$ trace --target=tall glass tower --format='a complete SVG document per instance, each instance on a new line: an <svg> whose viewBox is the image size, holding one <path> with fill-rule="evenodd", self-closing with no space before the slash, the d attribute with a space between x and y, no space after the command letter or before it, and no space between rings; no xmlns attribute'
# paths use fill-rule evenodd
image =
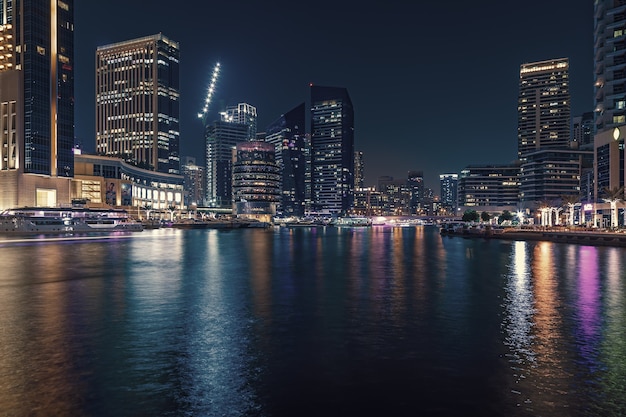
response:
<svg viewBox="0 0 626 417"><path fill-rule="evenodd" d="M205 126L206 160L206 193L205 204L210 207L214 207L231 208L233 199L232 192L232 180L233 152L237 144L248 140L248 125L219 120Z"/></svg>
<svg viewBox="0 0 626 417"><path fill-rule="evenodd" d="M318 86L311 85L311 140L312 154L311 158L312 168L311 172L312 204L314 210L334 214L346 213L351 207L354 195L354 109L349 95L346 88Z"/></svg>
<svg viewBox="0 0 626 417"><path fill-rule="evenodd" d="M179 133L179 44L161 34L141 38L99 47L96 52L96 150L98 154L118 157L139 167L165 173L180 174Z"/></svg>
<svg viewBox="0 0 626 417"><path fill-rule="evenodd" d="M73 155L74 137L74 21L73 0L38 1L34 0L0 0L0 117L2 128L0 170L18 170L24 173L39 174L52 177L73 177L74 169Z"/></svg>
<svg viewBox="0 0 626 417"><path fill-rule="evenodd" d="M570 121L569 64L568 58L563 58L522 64L520 69L518 105L518 157L523 160L526 153L547 149L563 149L569 147L570 135Z"/></svg>
<svg viewBox="0 0 626 417"><path fill-rule="evenodd" d="M305 177L306 171L305 148L305 104L303 103L283 115L266 128L266 134L265 141L274 145L276 154L276 161L281 171L281 191L280 210L283 214L301 216L305 213Z"/></svg>
<svg viewBox="0 0 626 417"><path fill-rule="evenodd" d="M594 0L594 32L595 106L594 167L595 173L594 192L596 200L602 198L605 190L626 185L626 69L626 0Z"/></svg>

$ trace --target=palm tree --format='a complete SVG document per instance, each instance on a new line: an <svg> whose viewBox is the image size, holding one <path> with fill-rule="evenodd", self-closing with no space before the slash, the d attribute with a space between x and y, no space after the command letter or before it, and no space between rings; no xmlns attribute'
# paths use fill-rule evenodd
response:
<svg viewBox="0 0 626 417"><path fill-rule="evenodd" d="M568 225L573 226L574 222L574 209L576 204L579 203L580 198L576 195L562 195L561 198L563 205L567 206L568 210L567 223Z"/></svg>
<svg viewBox="0 0 626 417"><path fill-rule="evenodd" d="M618 225L617 210L617 203L623 201L624 197L624 187L618 187L616 186L612 188L606 187L603 190L603 194L604 196L603 201L610 203L611 213L611 227L615 229Z"/></svg>

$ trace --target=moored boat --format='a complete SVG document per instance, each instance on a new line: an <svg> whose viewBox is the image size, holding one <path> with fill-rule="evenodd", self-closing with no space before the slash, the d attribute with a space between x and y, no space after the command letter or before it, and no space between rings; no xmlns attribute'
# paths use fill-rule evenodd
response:
<svg viewBox="0 0 626 417"><path fill-rule="evenodd" d="M130 217L127 211L118 209L92 209L79 207L59 208L24 207L5 210L0 215L0 234L5 235L34 234L61 234L84 233L130 232L143 231L143 225Z"/></svg>

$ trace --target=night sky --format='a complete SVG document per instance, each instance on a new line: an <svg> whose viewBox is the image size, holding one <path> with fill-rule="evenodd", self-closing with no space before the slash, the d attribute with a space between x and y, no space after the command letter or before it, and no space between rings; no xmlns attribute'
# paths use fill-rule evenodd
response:
<svg viewBox="0 0 626 417"><path fill-rule="evenodd" d="M257 106L259 132L283 114L304 101L308 107L310 83L348 88L355 110L355 149L364 151L366 186L374 185L381 174L405 179L408 170L424 170L426 185L439 193L438 174L459 171L469 164L509 163L515 159L517 150L517 103L519 68L522 63L562 57L569 57L573 116L593 110L593 2L589 0L463 1L397 1L230 1L112 0L97 2L77 0L75 4L75 53L76 137L87 151L95 150L94 67L96 46L162 33L181 44L181 155L195 156L199 165L204 165L203 129L196 114L201 110L212 67L219 60L223 70L212 106L213 120L224 106L244 102Z"/></svg>

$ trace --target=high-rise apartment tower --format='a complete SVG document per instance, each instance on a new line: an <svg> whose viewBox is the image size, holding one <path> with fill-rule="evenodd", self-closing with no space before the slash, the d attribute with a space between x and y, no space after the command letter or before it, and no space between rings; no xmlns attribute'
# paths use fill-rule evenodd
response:
<svg viewBox="0 0 626 417"><path fill-rule="evenodd" d="M37 1L33 0L0 0L0 208L12 205L56 205L70 202L68 179L74 176L74 0Z"/></svg>
<svg viewBox="0 0 626 417"><path fill-rule="evenodd" d="M311 140L312 154L311 158L312 168L311 174L312 202L314 210L338 214L347 212L351 207L353 199L354 187L354 109L349 95L346 88L317 86L311 85Z"/></svg>
<svg viewBox="0 0 626 417"><path fill-rule="evenodd" d="M179 135L179 44L161 34L150 36L98 47L96 53L96 153L103 155L119 157L136 166L164 173L180 174Z"/></svg>
<svg viewBox="0 0 626 417"><path fill-rule="evenodd" d="M570 135L570 104L569 81L569 62L567 58L563 58L522 64L520 68L518 106L518 158L523 160L526 153L546 149L561 149L569 147Z"/></svg>

